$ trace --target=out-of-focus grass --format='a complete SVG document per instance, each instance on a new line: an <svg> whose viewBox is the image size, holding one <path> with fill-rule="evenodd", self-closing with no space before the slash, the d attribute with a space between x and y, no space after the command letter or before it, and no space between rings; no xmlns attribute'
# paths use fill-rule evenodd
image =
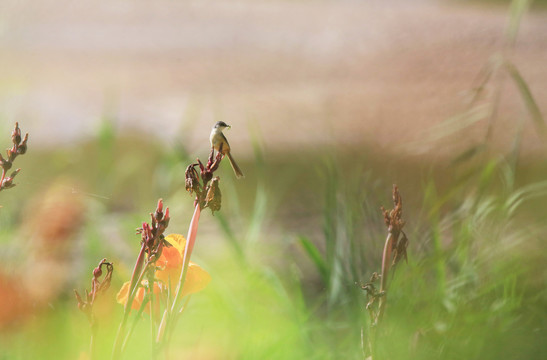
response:
<svg viewBox="0 0 547 360"><path fill-rule="evenodd" d="M194 295L178 329L172 351L174 357L230 359L361 358L360 331L366 322L365 297L355 282L365 281L379 266L384 228L379 206L390 204L391 182L399 183L405 206L406 230L411 243L409 264L400 264L392 283L385 325L379 338L379 354L392 359L406 358L537 358L544 349L542 334L546 319L546 303L543 236L545 211L532 196L545 196L545 164L542 159L512 168L503 158L448 167L423 165L402 158L380 157L371 150L315 152L279 156L261 152L258 147L254 160L241 161L248 178L236 182L227 166L221 169L223 200L222 216L205 216L199 232L195 260L211 273L213 281L204 292ZM113 302L116 291L130 276L130 266L137 252L139 238L133 234L159 196L174 210L170 231L185 233L193 200L183 190L183 174L187 159L180 149L166 149L161 144L143 142L141 137L114 136L65 149L38 150L21 159L22 172L17 187L2 194L1 241L6 250L27 240L18 236L20 220L33 215L24 208L28 199L39 195L55 178L69 178L65 196L83 196L87 211L85 222L76 240L74 275L56 301L4 329L0 349L7 358L75 358L88 347L89 327L72 298L71 289L88 287L91 270L102 257L108 257L116 265L112 288L97 308L100 324L97 355L108 357L122 308ZM130 344L127 358L149 358L148 321L143 320ZM116 155L112 162L112 153L100 149L109 146ZM16 249L2 252L3 256L11 256ZM314 253L315 263L307 254Z"/></svg>
<svg viewBox="0 0 547 360"><path fill-rule="evenodd" d="M509 4L516 2L513 0L479 0L481 1L473 0L455 0L455 2L462 2L470 4L472 3L477 4L483 4L492 5L494 4L506 6ZM547 5L547 1L545 0L529 0L531 1L526 0L526 2L529 2L532 8L533 9L537 8L539 10L543 10Z"/></svg>
<svg viewBox="0 0 547 360"><path fill-rule="evenodd" d="M470 149L452 163L431 165L365 148L306 150L296 153L274 154L265 152L256 139L253 159L238 158L247 177L237 182L226 164L221 169L223 209L213 217L204 213L193 259L211 273L213 280L206 290L194 295L176 333L171 358L228 359L361 359L360 332L367 327L366 298L356 283L367 281L371 273L379 269L385 229L379 207L390 204L391 183L398 183L403 199L407 233L410 241L409 262L400 264L392 280L386 317L378 336L378 356L391 359L539 359L547 352L544 337L547 314L547 275L545 271L545 207L547 164L544 158L522 159L518 150L522 134L517 132L513 149L507 156L488 154L485 144ZM105 115L96 138L64 148L35 149L30 142L29 152L16 163L23 170L16 180L18 186L0 194L0 235L2 271L14 277L28 270L23 260L32 243L21 226L35 215L30 200L41 196L52 183L61 183L67 200L77 196L84 203L85 219L72 246L71 274L61 292L47 306L40 305L0 330L0 359L75 359L87 350L90 332L85 316L78 311L71 290L88 287L92 269L103 256L116 263L112 287L95 306L99 323L97 357L109 357L122 309L115 301L115 293L129 277L140 239L133 234L160 196L171 209L172 219L168 232L185 233L192 210L192 199L184 190L184 168L198 154L189 157L184 146L151 140L142 134L117 134L110 118ZM540 134L543 123L540 111L519 71L508 62L504 65ZM149 326L144 319L128 347L127 358L150 358ZM508 36L514 39L527 1L516 1ZM471 111L452 124L458 127L488 118L489 112ZM452 130L443 123L441 133Z"/></svg>

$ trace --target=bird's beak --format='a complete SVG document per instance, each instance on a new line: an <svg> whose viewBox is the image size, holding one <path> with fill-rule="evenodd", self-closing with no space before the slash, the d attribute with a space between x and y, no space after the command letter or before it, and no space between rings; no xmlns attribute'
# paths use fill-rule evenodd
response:
<svg viewBox="0 0 547 360"><path fill-rule="evenodd" d="M227 125L227 129L231 129L231 125Z"/></svg>

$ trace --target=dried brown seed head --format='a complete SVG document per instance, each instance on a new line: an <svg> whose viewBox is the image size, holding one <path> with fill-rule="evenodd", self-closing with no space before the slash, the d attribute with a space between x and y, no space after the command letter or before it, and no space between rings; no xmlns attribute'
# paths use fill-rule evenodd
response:
<svg viewBox="0 0 547 360"><path fill-rule="evenodd" d="M198 174L194 166L197 164L192 164L187 167L187 168L185 172L185 187L187 191L191 193L195 192L199 192L200 186L198 175Z"/></svg>
<svg viewBox="0 0 547 360"><path fill-rule="evenodd" d="M216 211L220 210L222 197L219 185L219 177L214 177L211 181L210 185L208 187L206 196L205 201L205 207L209 207L214 215L215 210Z"/></svg>

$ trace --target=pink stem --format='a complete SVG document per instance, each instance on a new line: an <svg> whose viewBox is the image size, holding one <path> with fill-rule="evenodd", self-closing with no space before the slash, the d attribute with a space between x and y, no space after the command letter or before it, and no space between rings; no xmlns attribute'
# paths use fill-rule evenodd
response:
<svg viewBox="0 0 547 360"><path fill-rule="evenodd" d="M170 309L166 308L161 322L159 328L156 342L164 341L166 336L168 343L174 329L178 318L178 307L182 297L182 290L184 286L187 274L190 259L196 239L201 209L198 201L195 204L195 210L189 226L187 239L184 250L182 271L181 272L173 301Z"/></svg>
<svg viewBox="0 0 547 360"><path fill-rule="evenodd" d="M2 174L0 180L0 190L2 186L5 178L6 176L6 172L3 168L2 170Z"/></svg>
<svg viewBox="0 0 547 360"><path fill-rule="evenodd" d="M201 210L199 204L196 204L194 213L189 227L188 234L183 257L183 267L180 276L174 300L172 306L171 310L172 314L175 311L182 296L182 290L185 282L189 264L190 259L194 246L196 240L199 221Z"/></svg>

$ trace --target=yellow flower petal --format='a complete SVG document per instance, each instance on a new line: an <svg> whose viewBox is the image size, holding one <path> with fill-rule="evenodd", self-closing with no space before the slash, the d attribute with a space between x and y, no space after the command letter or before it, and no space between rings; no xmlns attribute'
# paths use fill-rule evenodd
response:
<svg viewBox="0 0 547 360"><path fill-rule="evenodd" d="M116 297L117 302L123 305L127 302L128 295L130 283L129 282L125 282L122 287L119 291Z"/></svg>
<svg viewBox="0 0 547 360"><path fill-rule="evenodd" d="M198 292L205 288L206 286L211 280L210 274L198 265L190 261L188 270L182 293L182 296ZM179 280L182 264L180 264L178 268L171 268L167 267L163 270L158 270L156 273L156 277L166 285L170 280L170 285L173 291L175 290Z"/></svg>
<svg viewBox="0 0 547 360"><path fill-rule="evenodd" d="M182 292L182 296L198 292L204 289L208 284L211 280L210 274L198 265L190 261L186 280Z"/></svg>
<svg viewBox="0 0 547 360"><path fill-rule="evenodd" d="M118 303L119 303L125 306L125 303L126 305L128 299L129 293L130 282L125 282L122 286L116 297ZM139 309L143 299L144 295L144 290L141 286L137 291L135 298L133 299L132 308L133 309Z"/></svg>
<svg viewBox="0 0 547 360"><path fill-rule="evenodd" d="M144 286L148 286L148 281L143 279L142 286L138 288L133 301L132 306L132 310L138 310L141 306L144 299L145 291ZM128 299L129 293L130 282L125 282L122 286L116 297L117 302L125 306ZM156 281L154 284L154 294L161 294L161 289ZM150 309L150 304L148 304L145 309L145 312L149 313Z"/></svg>
<svg viewBox="0 0 547 360"><path fill-rule="evenodd" d="M172 246L178 250L179 254L183 255L185 246L186 244L186 240L183 235L177 234L170 234L165 238Z"/></svg>

